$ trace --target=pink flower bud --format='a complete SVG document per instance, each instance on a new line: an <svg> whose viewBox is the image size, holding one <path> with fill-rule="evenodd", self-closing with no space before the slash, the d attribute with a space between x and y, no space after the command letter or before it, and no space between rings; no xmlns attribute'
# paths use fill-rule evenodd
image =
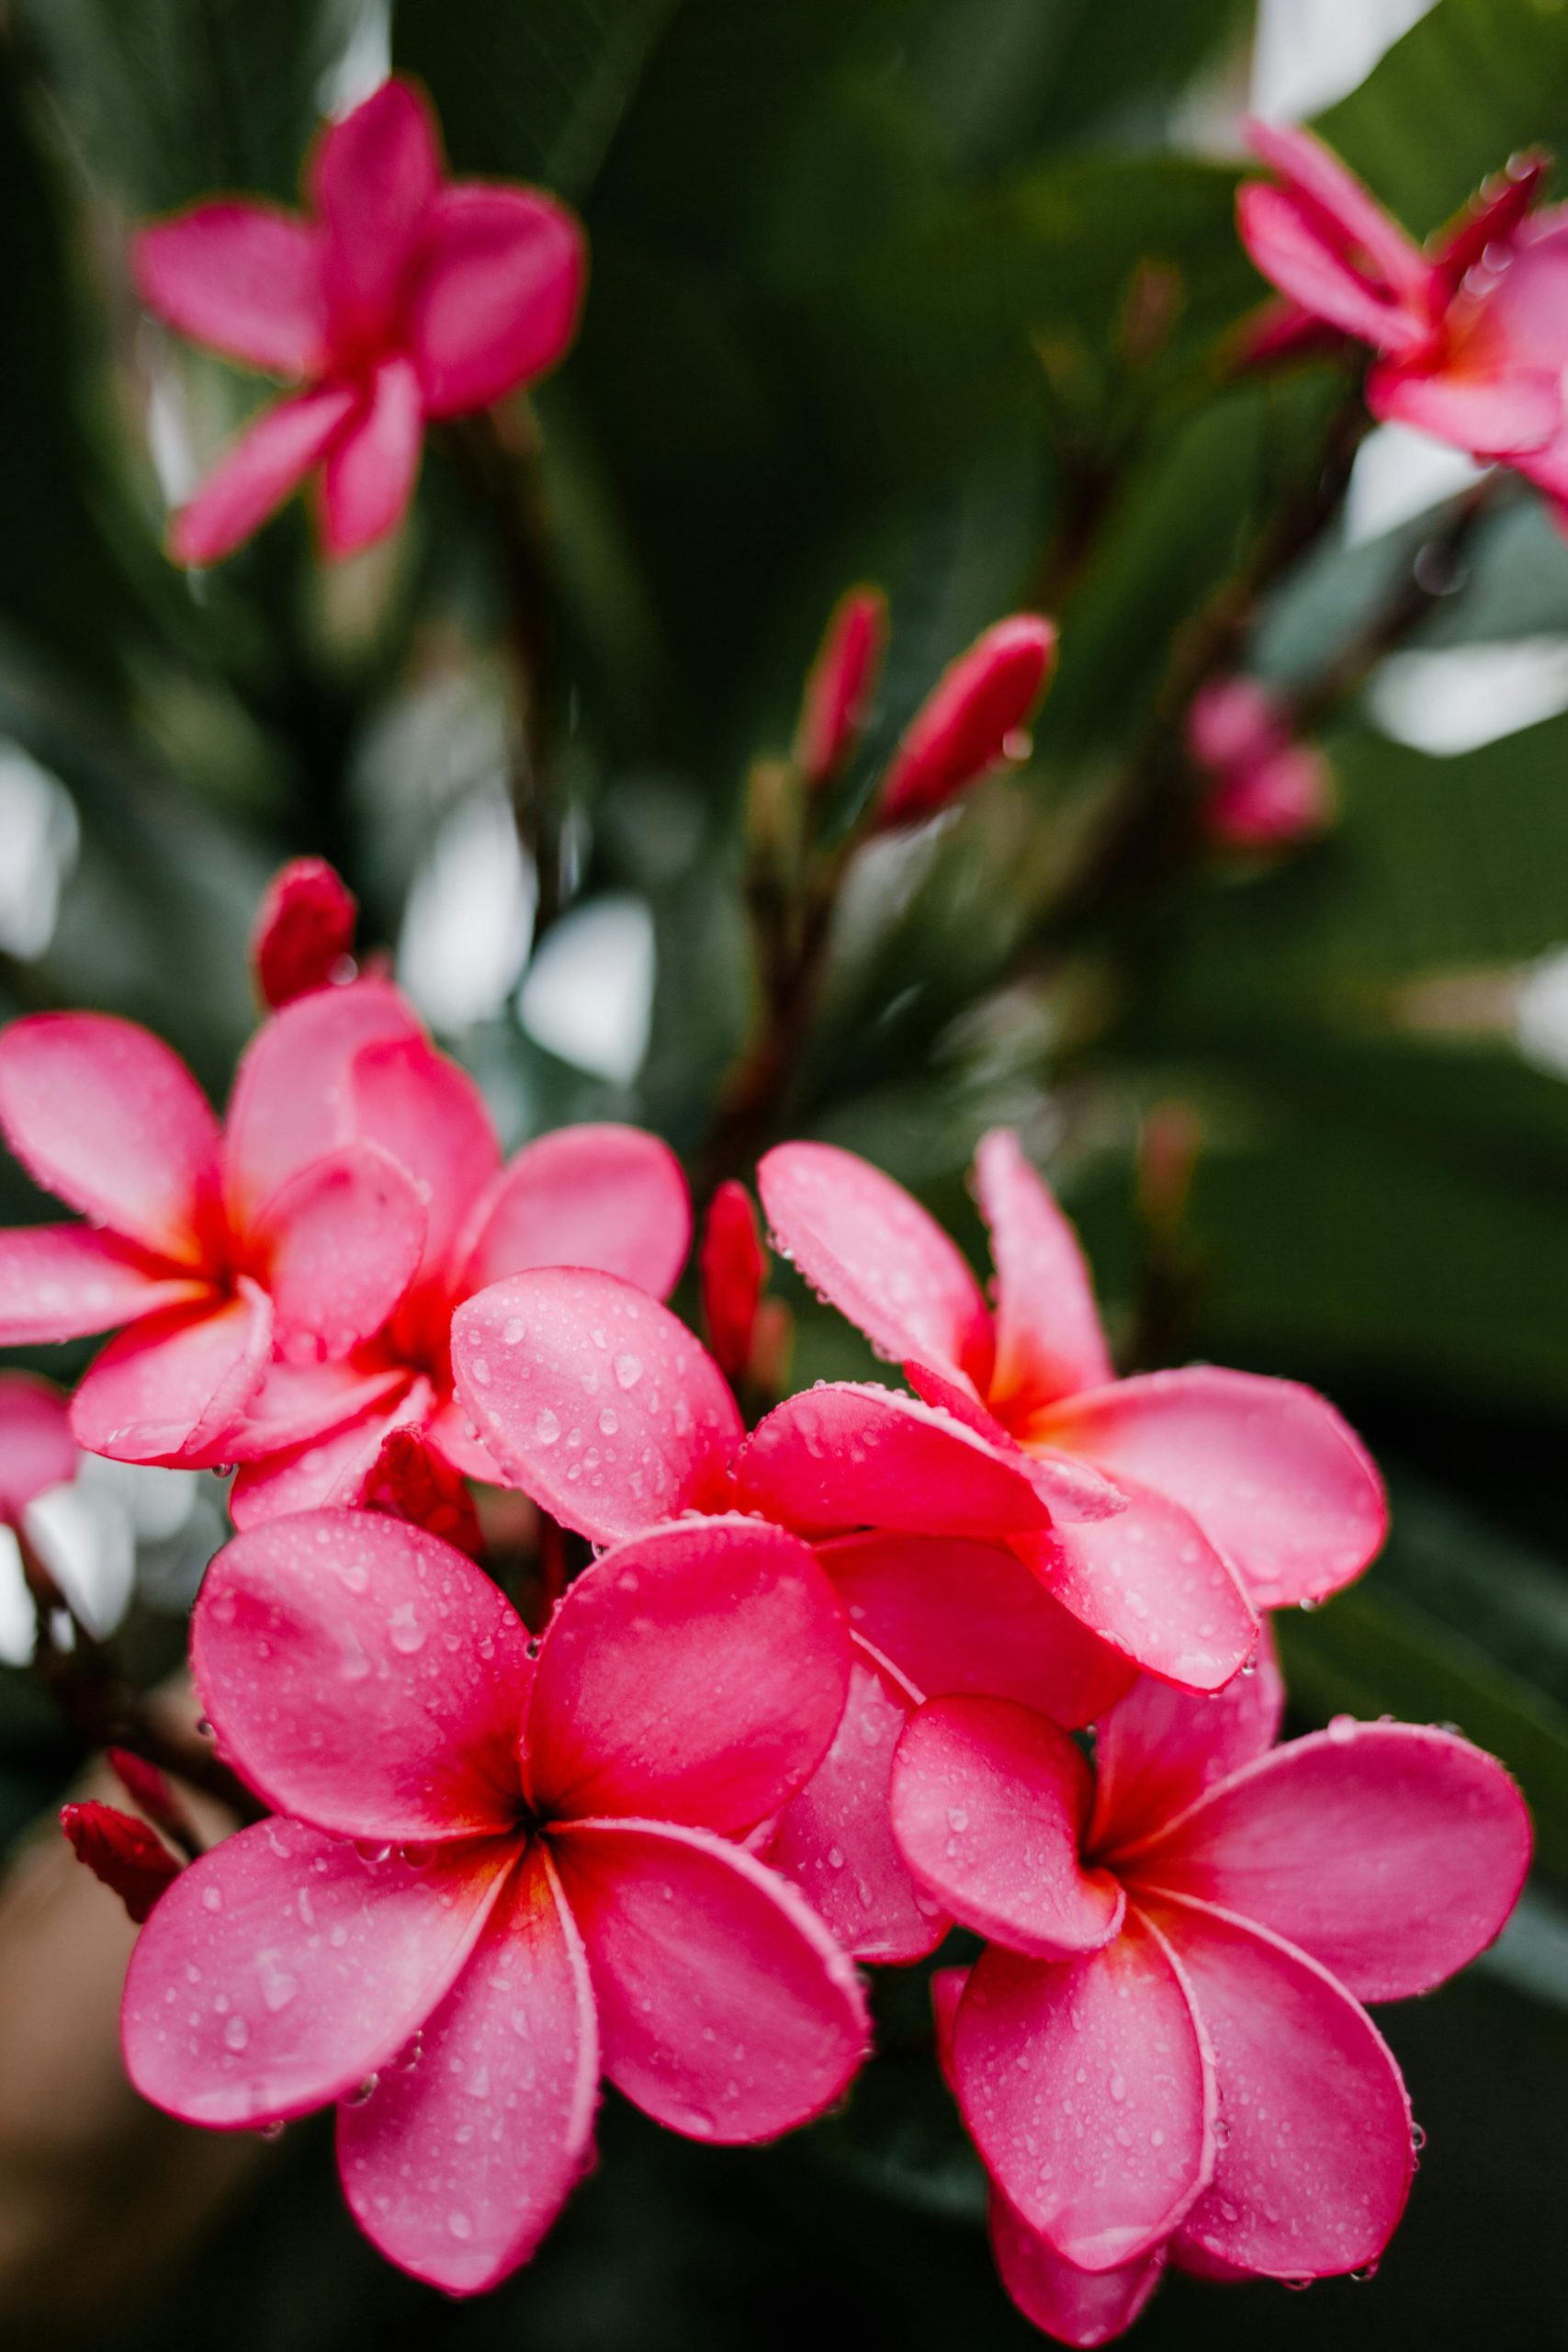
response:
<svg viewBox="0 0 1568 2352"><path fill-rule="evenodd" d="M1044 695L1054 666L1057 640L1055 624L1039 615L1017 614L991 627L947 669L908 728L884 780L877 806L878 823L884 828L912 822L934 812L1004 761L1027 755L1027 743L1019 740Z"/></svg>
<svg viewBox="0 0 1568 2352"><path fill-rule="evenodd" d="M751 1357L767 1262L750 1198L739 1183L729 1180L719 1186L709 1207L699 1254L700 1279L704 1316L714 1356L731 1380L745 1374Z"/></svg>
<svg viewBox="0 0 1568 2352"><path fill-rule="evenodd" d="M375 1464L367 1476L362 1498L366 1507L427 1530L476 1558L482 1555L483 1543L474 1501L462 1476L428 1445L419 1430L399 1426L387 1433Z"/></svg>
<svg viewBox="0 0 1568 2352"><path fill-rule="evenodd" d="M275 876L265 896L253 931L252 956L259 993L267 1006L275 1010L328 983L353 946L358 904L330 864L316 858L299 858L284 865Z"/></svg>
<svg viewBox="0 0 1568 2352"><path fill-rule="evenodd" d="M840 771L859 739L881 673L887 631L886 598L880 588L861 585L847 590L835 607L806 682L794 756L808 786L817 788L828 783Z"/></svg>
<svg viewBox="0 0 1568 2352"><path fill-rule="evenodd" d="M1189 713L1187 741L1190 756L1213 780L1201 809L1204 827L1213 841L1229 849L1258 850L1283 847L1324 830L1333 814L1332 781L1326 763L1316 751L1292 741L1286 711L1253 679L1235 677L1213 682L1196 696Z"/></svg>
<svg viewBox="0 0 1568 2352"><path fill-rule="evenodd" d="M143 1924L169 1883L179 1874L182 1866L146 1824L107 1804L87 1799L62 1807L62 1826L77 1857L121 1900L133 1923Z"/></svg>

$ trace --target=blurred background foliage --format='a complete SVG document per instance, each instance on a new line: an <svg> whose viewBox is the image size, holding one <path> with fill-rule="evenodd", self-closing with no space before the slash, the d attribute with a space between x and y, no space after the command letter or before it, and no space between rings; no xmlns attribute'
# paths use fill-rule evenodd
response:
<svg viewBox="0 0 1568 2352"><path fill-rule="evenodd" d="M1245 605L1245 665L1324 705L1340 821L1324 842L1269 866L1134 857L1086 907L1072 882L1164 729L1190 631L1256 566L1273 516L1315 496L1353 379L1330 363L1265 380L1226 368L1228 339L1259 297L1231 210L1254 9L1232 0L5 0L0 51L0 1012L91 1004L152 1022L220 1093L252 1016L243 939L264 877L290 852L332 856L435 1028L482 1078L509 1138L584 1115L642 1119L696 1156L755 1008L742 895L746 768L787 745L800 678L834 595L852 578L886 585L894 633L872 744L884 752L942 665L998 614L1042 603L1062 621L1062 673L1028 763L928 836L877 847L851 876L819 1016L778 1124L852 1144L911 1184L979 1250L963 1170L986 1124L1012 1121L1083 1222L1115 1331L1146 1360L1209 1355L1321 1383L1388 1464L1397 1532L1366 1585L1282 1631L1300 1721L1344 1709L1456 1722L1515 1768L1540 1823L1540 1886L1501 1951L1461 1987L1388 2019L1433 2149L1378 2289L1168 2290L1141 2327L1146 2345L1228 2344L1547 2342L1568 2064L1568 548L1522 491L1495 497L1390 659L1356 657L1432 548L1461 481L1376 436L1358 457L1348 504ZM378 79L389 58L429 85L457 170L547 182L583 211L594 269L581 345L536 400L537 458L526 460L550 607L552 777L565 807L569 911L527 957L530 894L507 803L520 726L507 519L452 447L433 447L412 523L394 545L324 574L297 506L220 572L186 580L160 553L162 521L259 393L141 316L124 266L129 224L220 187L289 196L317 116ZM1015 2345L1029 2338L987 2273L976 2180L931 2072L919 1983L886 1987L886 2050L844 2116L778 2151L721 2157L609 2114L604 2166L535 2266L479 2306L449 2306L377 2264L340 2215L319 2138L291 2132L256 2194L151 2309L90 2335L107 2352L152 2346L784 2346L830 2310L866 2345ZM1514 151L1537 141L1568 156L1568 16L1556 0L1393 0L1387 30L1420 18L1321 119L1328 136L1417 233L1432 229ZM0 1688L0 1786L12 1828L53 1797L74 1762L18 1672ZM854 1369L857 1342L801 1296L797 1374ZM0 1189L6 1221L40 1212L8 1164ZM1150 1135L1178 1137L1176 1177L1152 1184Z"/></svg>

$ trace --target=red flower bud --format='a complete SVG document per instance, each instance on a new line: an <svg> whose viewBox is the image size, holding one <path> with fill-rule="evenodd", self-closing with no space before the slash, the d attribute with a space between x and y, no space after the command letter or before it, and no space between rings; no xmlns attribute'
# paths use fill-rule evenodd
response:
<svg viewBox="0 0 1568 2352"><path fill-rule="evenodd" d="M846 592L836 605L807 679L795 746L795 760L810 787L823 786L841 769L860 736L881 671L887 629L886 599L879 588L860 585Z"/></svg>
<svg viewBox="0 0 1568 2352"><path fill-rule="evenodd" d="M145 1921L163 1892L183 1867L145 1823L105 1803L88 1800L63 1805L61 1815L62 1829L77 1856L123 1903L131 1919L139 1925Z"/></svg>
<svg viewBox="0 0 1568 2352"><path fill-rule="evenodd" d="M1043 616L1021 613L992 626L946 671L908 725L882 785L877 819L884 828L913 821L934 812L1003 761L1026 754L1027 746L1016 741L1042 701L1054 666L1056 644L1055 626Z"/></svg>
<svg viewBox="0 0 1568 2352"><path fill-rule="evenodd" d="M483 1543L475 1504L462 1476L441 1457L416 1429L399 1427L388 1431L374 1466L367 1476L362 1498L365 1507L415 1524L477 1558L482 1555Z"/></svg>
<svg viewBox="0 0 1568 2352"><path fill-rule="evenodd" d="M750 1198L739 1183L729 1180L717 1187L708 1211L698 1259L704 1316L713 1354L727 1375L732 1379L743 1375L750 1360L767 1262Z"/></svg>
<svg viewBox="0 0 1568 2352"><path fill-rule="evenodd" d="M332 865L317 858L299 858L288 863L275 876L265 896L253 931L252 956L259 993L266 1005L275 1010L327 984L354 944L357 903Z"/></svg>

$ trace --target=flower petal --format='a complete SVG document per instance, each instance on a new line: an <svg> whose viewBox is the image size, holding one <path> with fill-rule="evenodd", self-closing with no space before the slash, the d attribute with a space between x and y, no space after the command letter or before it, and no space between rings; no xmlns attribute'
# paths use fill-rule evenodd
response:
<svg viewBox="0 0 1568 2352"><path fill-rule="evenodd" d="M897 1965L913 1962L936 1950L950 1924L936 1903L919 1889L894 1839L889 1810L889 1776L896 1745L919 1698L874 1651L855 1644L847 1701L831 1747L805 1788L784 1808L761 1852L769 1867L798 1887L852 1958Z"/></svg>
<svg viewBox="0 0 1568 2352"><path fill-rule="evenodd" d="M849 1640L838 1598L807 1546L781 1529L731 1515L684 1522L643 1534L604 1554L573 1583L557 1608L542 1641L528 1713L525 1747L532 1801L551 1820L586 1815L652 1817L732 1833L749 1829L794 1796L823 1759L843 1713L850 1668Z"/></svg>
<svg viewBox="0 0 1568 2352"><path fill-rule="evenodd" d="M412 1375L406 1367L370 1353L339 1362L288 1363L275 1360L247 1409L244 1419L228 1440L230 1459L241 1464L256 1463L361 1419L378 1407L389 1408L410 1388Z"/></svg>
<svg viewBox="0 0 1568 2352"><path fill-rule="evenodd" d="M265 1294L242 1276L237 1296L217 1303L165 1310L134 1326L102 1351L78 1386L71 1406L76 1441L86 1450L125 1462L197 1465L224 1459L222 1447L264 1378L272 1345L272 1308Z"/></svg>
<svg viewBox="0 0 1568 2352"><path fill-rule="evenodd" d="M307 175L313 202L326 231L324 270L334 342L348 351L382 342L389 333L422 223L441 183L441 161L435 127L427 103L409 81L390 78L323 133Z"/></svg>
<svg viewBox="0 0 1568 2352"><path fill-rule="evenodd" d="M593 1998L581 1942L543 1849L535 1848L513 1874L461 1975L422 2029L420 2063L383 2070L368 2098L342 2105L336 2120L339 2169L349 2207L373 2244L401 2268L451 2293L473 2293L494 2285L531 2256L590 2159L599 2067Z"/></svg>
<svg viewBox="0 0 1568 2352"><path fill-rule="evenodd" d="M341 1358L378 1332L400 1302L419 1265L424 1244L425 1216L414 1179L390 1154L374 1144L359 1142L336 1150L289 1177L259 1213L253 1238L254 1260L273 1298L278 1346L288 1356Z"/></svg>
<svg viewBox="0 0 1568 2352"><path fill-rule="evenodd" d="M1000 2192L993 2191L989 2205L989 2235L1002 2287L1026 2319L1058 2342L1078 2347L1100 2346L1125 2332L1143 2311L1163 2275L1167 2256L1163 2245L1124 2266L1096 2272L1083 2270L1065 2261L1043 2237L1030 2228Z"/></svg>
<svg viewBox="0 0 1568 2352"><path fill-rule="evenodd" d="M1381 363L1369 373L1367 404L1379 421L1401 423L1479 457L1506 457L1541 449L1555 438L1564 421L1564 402L1560 380L1545 371L1505 360L1489 371L1434 371L1415 364Z"/></svg>
<svg viewBox="0 0 1568 2352"><path fill-rule="evenodd" d="M963 1254L920 1204L901 1186L857 1155L829 1145L797 1141L774 1148L758 1165L758 1183L770 1227L783 1254L883 1351L895 1360L931 1358L983 1383L990 1365L990 1317L982 1293Z"/></svg>
<svg viewBox="0 0 1568 2352"><path fill-rule="evenodd" d="M1252 117L1242 125L1248 147L1317 212L1327 216L1348 245L1363 249L1394 288L1412 296L1423 295L1432 277L1432 266L1396 220L1320 138L1297 127L1268 123Z"/></svg>
<svg viewBox="0 0 1568 2352"><path fill-rule="evenodd" d="M224 1756L270 1806L336 1834L389 1843L500 1834L517 1819L521 1795L515 1747L528 1675L525 1630L495 1584L461 1552L406 1522L367 1511L323 1510L276 1520L234 1537L209 1567L192 1622L192 1670Z"/></svg>
<svg viewBox="0 0 1568 2352"><path fill-rule="evenodd" d="M982 1139L974 1161L976 1193L990 1233L996 1272L996 1362L988 1394L996 1409L1040 1405L1112 1380L1113 1369L1098 1311L1090 1272L1073 1227L1009 1130L994 1130Z"/></svg>
<svg viewBox="0 0 1568 2352"><path fill-rule="evenodd" d="M1253 181L1238 188L1236 205L1239 238L1254 265L1272 285L1315 317L1382 351L1399 352L1417 349L1426 338L1421 321L1392 295L1375 290L1325 237L1320 217L1287 189Z"/></svg>
<svg viewBox="0 0 1568 2352"><path fill-rule="evenodd" d="M992 1443L945 1411L904 1395L870 1385L829 1384L789 1398L766 1417L750 1437L735 1465L739 1502L808 1534L843 1531L864 1525L927 1533L987 1536L1025 1532L1048 1527L1050 1513L1032 1484L1024 1456Z"/></svg>
<svg viewBox="0 0 1568 2352"><path fill-rule="evenodd" d="M957 1539L878 1532L841 1538L818 1546L818 1559L840 1595L853 1630L885 1656L927 1698L966 1690L1019 1701L1070 1729L1094 1721L1127 1690L1136 1669L1094 1636L1047 1593L1039 1579L1010 1549Z"/></svg>
<svg viewBox="0 0 1568 2352"><path fill-rule="evenodd" d="M465 1296L507 1276L550 1266L578 1267L614 1275L662 1300L678 1280L691 1244L691 1198L678 1160L660 1137L616 1124L585 1124L555 1131L524 1147L494 1179L459 1252L457 1295Z"/></svg>
<svg viewBox="0 0 1568 2352"><path fill-rule="evenodd" d="M321 280L321 239L314 226L279 209L249 200L217 200L144 229L132 241L132 265L138 290L147 306L186 337L231 357L287 378L319 374L325 358L325 302Z"/></svg>
<svg viewBox="0 0 1568 2352"><path fill-rule="evenodd" d="M190 1303L203 1295L209 1286L199 1274L186 1278L128 1244L85 1226L47 1225L0 1230L0 1345L28 1345L86 1336L133 1322L162 1308Z"/></svg>
<svg viewBox="0 0 1568 2352"><path fill-rule="evenodd" d="M722 1498L729 1462L743 1434L737 1407L717 1366L675 1317L644 1293L609 1274L557 1268L526 1272L492 1284L459 1308L452 1322L452 1354L457 1390L486 1446L520 1487L562 1522L598 1542L615 1542L687 1509L711 1507Z"/></svg>
<svg viewBox="0 0 1568 2352"><path fill-rule="evenodd" d="M79 1464L65 1398L51 1384L21 1372L0 1371L0 1522L14 1522L31 1500L47 1488L73 1479Z"/></svg>
<svg viewBox="0 0 1568 2352"><path fill-rule="evenodd" d="M224 455L188 503L179 510L171 526L168 547L174 561L187 566L208 566L223 560L255 532L305 480L354 413L358 395L349 387L328 384L285 400L263 412Z"/></svg>
<svg viewBox="0 0 1568 2352"><path fill-rule="evenodd" d="M703 1322L713 1355L731 1381L744 1379L752 1356L760 1301L767 1275L768 1259L761 1239L751 1199L740 1183L727 1180L716 1189L707 1211L699 1257Z"/></svg>
<svg viewBox="0 0 1568 2352"><path fill-rule="evenodd" d="M958 1693L930 1702L913 1717L900 1738L890 1781L892 1820L897 1844L916 1877L961 1923L1016 1951L1052 1961L1099 1949L1116 1935L1125 1905L1121 1888L1106 1872L1081 1869L1077 1850L1092 1797L1089 1766L1066 1733L1039 1714L1006 1700Z"/></svg>
<svg viewBox="0 0 1568 2352"><path fill-rule="evenodd" d="M1184 2235L1198 2247L1248 2272L1283 2278L1338 2275L1377 2260L1401 2215L1414 2168L1410 2106L1394 2060L1364 2010L1316 1963L1267 1933L1201 1905L1148 1905L1179 1958L1213 2054L1220 2128L1211 2185L1185 2221Z"/></svg>
<svg viewBox="0 0 1568 2352"><path fill-rule="evenodd" d="M262 1001L272 1011L330 983L336 969L352 953L358 915L357 902L333 867L321 858L302 856L285 863L269 884L253 926L250 958Z"/></svg>
<svg viewBox="0 0 1568 2352"><path fill-rule="evenodd" d="M574 340L586 279L586 245L581 225L564 206L536 189L469 183L445 187L433 205L425 225L410 306L408 337L428 413L443 418L482 409L556 366Z"/></svg>
<svg viewBox="0 0 1568 2352"><path fill-rule="evenodd" d="M658 2122L693 2137L732 2143L765 2141L816 2117L840 2095L866 2052L868 2025L861 1985L850 1961L795 1890L741 1850L703 1831L660 1824L575 1822L551 1832L550 1842L568 1903L583 1937L594 1985L605 2075Z"/></svg>
<svg viewBox="0 0 1568 2352"><path fill-rule="evenodd" d="M1280 1607L1326 1596L1361 1573L1381 1546L1387 1532L1387 1503L1376 1468L1345 1421L1323 1397L1299 1384L1201 1365L1132 1377L1066 1400L1034 1427L1044 1441L1087 1455L1119 1481L1133 1480L1181 1504L1238 1574L1256 1607Z"/></svg>
<svg viewBox="0 0 1568 2352"><path fill-rule="evenodd" d="M1267 1928L1319 1962L1359 2001L1400 1999L1429 1990L1463 1966L1498 1935L1520 1891L1530 1858L1531 1823L1517 1787L1496 1760L1452 1734L1422 1726L1344 1721L1278 1749L1211 1789L1185 1818L1148 1842L1124 1866L1142 1882L1199 1899Z"/></svg>
<svg viewBox="0 0 1568 2352"><path fill-rule="evenodd" d="M432 1278L447 1265L461 1227L500 1169L501 1152L484 1095L468 1073L416 1033L379 1039L359 1049L349 1066L346 1096L348 1131L388 1150L414 1179L425 1212L426 1236L420 1278Z"/></svg>
<svg viewBox="0 0 1568 2352"><path fill-rule="evenodd" d="M230 1513L236 1528L244 1531L276 1518L328 1506L358 1507L364 1505L367 1483L376 1466L388 1433L399 1427L424 1429L432 1413L433 1392L427 1381L404 1376L404 1384L392 1402L383 1398L322 1433L242 1461L230 1493ZM236 1450L257 1443L256 1424L248 1417L231 1444Z"/></svg>
<svg viewBox="0 0 1568 2352"><path fill-rule="evenodd" d="M184 1063L152 1034L130 1022L97 1014L42 1013L14 1022L0 1035L0 1124L9 1148L39 1185L115 1233L180 1266L201 1266L216 1182L219 1128L215 1115Z"/></svg>
<svg viewBox="0 0 1568 2352"><path fill-rule="evenodd" d="M1026 1452L987 1406L978 1401L969 1385L912 1358L902 1367L911 1387L925 1403L943 1409L990 1445L1013 1457L1055 1520L1070 1521L1097 1520L1114 1515L1125 1506L1116 1487L1084 1461L1047 1447L1031 1446Z"/></svg>
<svg viewBox="0 0 1568 2352"><path fill-rule="evenodd" d="M423 1038L417 1020L399 991L386 981L361 980L344 987L317 990L290 1003L264 1024L243 1055L230 1101L224 1150L226 1193L232 1220L241 1230L290 1175L354 1136L350 1069L360 1049L378 1040Z"/></svg>
<svg viewBox="0 0 1568 2352"><path fill-rule="evenodd" d="M423 447L423 417L417 379L409 360L394 356L376 368L364 413L334 442L327 455L322 475L320 511L323 553L330 559L345 558L381 539L400 523L412 497Z"/></svg>
<svg viewBox="0 0 1568 2352"><path fill-rule="evenodd" d="M131 1955L121 2018L124 2057L133 2086L155 2105L188 2121L221 2129L242 2129L307 2112L344 2095L394 2057L445 1996L480 1931L518 1849L514 1839L468 1845L424 1861L364 1860L353 1844L292 1822L267 1819L222 1841L180 1873L159 1901Z"/></svg>
<svg viewBox="0 0 1568 2352"><path fill-rule="evenodd" d="M1097 1791L1093 1842L1097 1850L1117 1849L1158 1832L1208 1789L1267 1753L1279 1736L1286 1695L1271 1631L1265 1620L1253 1663L1216 1692L1185 1690L1145 1674L1097 1725L1095 1754Z"/></svg>
<svg viewBox="0 0 1568 2352"><path fill-rule="evenodd" d="M953 2062L964 2119L989 2171L1027 2225L1044 2233L1061 2256L1085 2269L1111 2270L1151 2250L1177 2225L1206 2184L1214 2158L1213 2092L1204 2038L1179 1970L1165 1942L1130 1908L1122 1933L1103 1950L1071 1962L1043 1962L988 1946L972 1971L953 2024Z"/></svg>
<svg viewBox="0 0 1568 2352"><path fill-rule="evenodd" d="M1247 1663L1258 1642L1258 1620L1235 1575L1182 1506L1118 1473L1128 1507L1118 1516L1090 1524L1058 1526L1044 1535L1012 1539L1055 1597L1094 1633L1147 1672L1198 1690L1218 1690Z"/></svg>

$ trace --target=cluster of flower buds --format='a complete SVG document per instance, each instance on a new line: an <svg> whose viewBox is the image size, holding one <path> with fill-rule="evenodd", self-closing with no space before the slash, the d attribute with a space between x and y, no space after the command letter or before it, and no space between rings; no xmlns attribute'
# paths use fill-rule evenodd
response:
<svg viewBox="0 0 1568 2352"><path fill-rule="evenodd" d="M1315 749L1292 739L1288 711L1254 680L1235 676L1210 682L1194 698L1188 714L1187 744L1190 756L1209 779L1200 815L1210 839L1227 849L1256 852L1285 848L1324 831L1333 813L1333 786L1326 762Z"/></svg>

